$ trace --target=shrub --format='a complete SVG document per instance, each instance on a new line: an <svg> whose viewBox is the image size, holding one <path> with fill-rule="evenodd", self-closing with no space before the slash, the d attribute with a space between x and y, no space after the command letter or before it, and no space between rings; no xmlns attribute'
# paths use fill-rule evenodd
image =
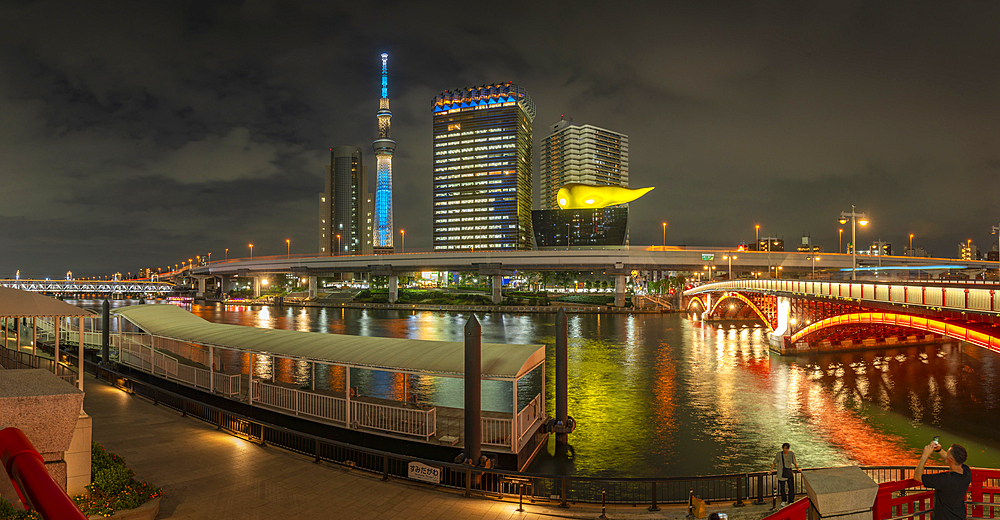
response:
<svg viewBox="0 0 1000 520"><path fill-rule="evenodd" d="M86 516L97 514L109 516L118 510L133 509L162 494L162 490L145 482L137 481L134 477L134 472L126 466L125 460L119 456L108 452L95 441L92 445L92 483L87 486L88 494L75 496L73 499Z"/></svg>
<svg viewBox="0 0 1000 520"><path fill-rule="evenodd" d="M25 511L17 509L8 501L6 499L0 498L0 519L7 520L42 520L42 516L35 511Z"/></svg>

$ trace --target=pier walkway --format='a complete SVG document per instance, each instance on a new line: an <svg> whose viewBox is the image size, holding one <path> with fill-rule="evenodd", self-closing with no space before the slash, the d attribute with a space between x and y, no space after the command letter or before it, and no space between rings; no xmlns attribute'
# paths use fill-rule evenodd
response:
<svg viewBox="0 0 1000 520"><path fill-rule="evenodd" d="M525 513L517 512L518 503L487 498L466 498L459 493L401 481L382 482L380 477L326 463L316 464L312 459L274 447L264 447L218 431L209 425L110 386L87 373L85 409L93 418L93 439L107 449L124 457L138 478L163 488L165 492L158 517L162 519L262 519L285 518L344 519L386 518L429 519L504 519L597 518L600 514L600 505L574 505L568 509L559 509L553 504L525 504ZM684 518L687 510L682 506L664 506L659 512L649 512L643 507L615 505L608 508L608 518ZM710 511L726 511L732 520L763 518L770 505L733 508L727 503L710 506Z"/></svg>

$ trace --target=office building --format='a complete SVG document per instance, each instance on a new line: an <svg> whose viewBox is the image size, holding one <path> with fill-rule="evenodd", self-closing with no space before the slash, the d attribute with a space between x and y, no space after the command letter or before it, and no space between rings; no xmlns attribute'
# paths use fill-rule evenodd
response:
<svg viewBox="0 0 1000 520"><path fill-rule="evenodd" d="M539 249L599 249L620 248L627 244L628 214L628 204L620 204L602 208L533 210L532 215L535 244Z"/></svg>
<svg viewBox="0 0 1000 520"><path fill-rule="evenodd" d="M531 215L532 193L532 125L535 114L534 104L523 88L509 82L447 91L433 98L433 250L530 250L532 242Z"/></svg>
<svg viewBox="0 0 1000 520"><path fill-rule="evenodd" d="M629 187L628 136L620 133L587 124L578 124L569 119L562 119L549 127L551 133L543 140L540 156L540 205L543 210L559 209L557 194L559 188L568 183L580 183L590 185L607 185Z"/></svg>
<svg viewBox="0 0 1000 520"><path fill-rule="evenodd" d="M962 260L981 260L982 256L979 247L971 242L966 242L960 243L958 247L959 251L959 258Z"/></svg>
<svg viewBox="0 0 1000 520"><path fill-rule="evenodd" d="M375 222L374 227L373 248L376 253L393 253L392 180L392 158L396 144L390 137L390 124L392 115L389 109L389 104L387 84L387 62L388 54L382 52L381 95L379 108L377 115L379 138L372 143L376 158Z"/></svg>
<svg viewBox="0 0 1000 520"><path fill-rule="evenodd" d="M366 171L362 159L362 149L351 146L343 146L331 148L331 163L326 168L324 192L319 194L319 253L332 255L353 254L360 254L371 248L371 234L365 232L365 201L368 196Z"/></svg>

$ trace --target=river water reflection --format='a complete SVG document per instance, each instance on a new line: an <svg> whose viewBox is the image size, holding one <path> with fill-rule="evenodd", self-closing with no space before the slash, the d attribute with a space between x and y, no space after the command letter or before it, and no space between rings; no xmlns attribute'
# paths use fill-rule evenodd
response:
<svg viewBox="0 0 1000 520"><path fill-rule="evenodd" d="M915 464L923 445L938 434L946 445L955 441L968 448L971 466L1000 467L1000 432L996 425L1000 355L969 344L953 343L807 356L777 356L768 351L765 329L740 325L708 326L676 314L586 314L569 316L569 410L580 426L570 438L572 458L553 457L553 445L532 464L530 471L591 476L649 477L743 472L770 469L771 459L783 441L791 443L801 466ZM189 310L212 322L316 332L437 340L461 341L468 313L209 305L192 305ZM484 342L547 344L548 413L554 413L554 315L541 314L480 314ZM357 375L352 370L352 385L361 381L370 391L398 398L406 391L441 405L462 406L461 380L406 380L391 374ZM307 383L309 364L278 363L276 378L281 381ZM510 410L511 388L504 386L490 389L497 394L483 407ZM333 370L317 375L317 384L343 385L343 374ZM258 358L255 377L270 377L270 361ZM235 355L225 363L243 367L246 360Z"/></svg>

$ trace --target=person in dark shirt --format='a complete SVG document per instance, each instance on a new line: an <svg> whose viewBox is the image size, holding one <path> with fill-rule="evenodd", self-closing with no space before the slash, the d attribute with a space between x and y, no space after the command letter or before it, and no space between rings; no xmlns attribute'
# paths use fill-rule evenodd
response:
<svg viewBox="0 0 1000 520"><path fill-rule="evenodd" d="M914 480L920 480L925 487L934 489L934 504L932 514L932 520L963 520L967 518L965 501L967 492L971 482L971 469L964 464L967 459L967 451L961 445L953 444L943 454L946 463L949 467L949 471L933 474L924 474L924 467L931 453L935 451L940 451L941 447L935 440L923 448L924 449L914 475Z"/></svg>

